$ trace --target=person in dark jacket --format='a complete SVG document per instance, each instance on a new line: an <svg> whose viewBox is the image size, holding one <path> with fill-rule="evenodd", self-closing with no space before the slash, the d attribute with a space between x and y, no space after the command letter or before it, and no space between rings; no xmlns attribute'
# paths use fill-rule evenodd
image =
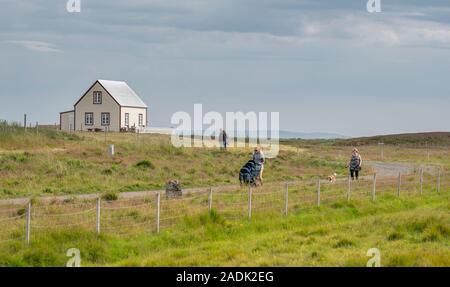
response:
<svg viewBox="0 0 450 287"><path fill-rule="evenodd" d="M221 128L220 130L219 141L220 141L221 149L227 150L225 149L227 149L228 141L228 136L225 130Z"/></svg>
<svg viewBox="0 0 450 287"><path fill-rule="evenodd" d="M361 170L362 163L362 159L357 148L354 148L352 152L351 158L348 166L349 166L350 175L353 181L354 179L358 180L359 174L359 173Z"/></svg>

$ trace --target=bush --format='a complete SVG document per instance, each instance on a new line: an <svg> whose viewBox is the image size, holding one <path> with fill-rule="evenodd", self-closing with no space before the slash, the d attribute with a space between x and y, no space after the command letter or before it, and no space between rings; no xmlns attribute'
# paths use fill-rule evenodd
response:
<svg viewBox="0 0 450 287"><path fill-rule="evenodd" d="M344 239L340 240L332 247L337 248L349 247L354 246L354 243L351 241L347 239Z"/></svg>
<svg viewBox="0 0 450 287"><path fill-rule="evenodd" d="M21 216L26 214L27 210L24 208L20 208L22 209L18 209L16 213L18 215L16 216Z"/></svg>
<svg viewBox="0 0 450 287"><path fill-rule="evenodd" d="M134 165L138 168L145 169L155 169L155 167L153 163L148 160L143 160L141 161L140 161Z"/></svg>
<svg viewBox="0 0 450 287"><path fill-rule="evenodd" d="M388 241L394 241L399 240L404 238L404 235L400 233L396 232L392 232L394 233L389 234L388 238L387 236Z"/></svg>
<svg viewBox="0 0 450 287"><path fill-rule="evenodd" d="M118 200L118 196L117 192L107 192L105 193L100 197L104 200L109 201L114 201Z"/></svg>
<svg viewBox="0 0 450 287"><path fill-rule="evenodd" d="M102 173L104 175L111 175L113 173L112 169L107 168L107 169L102 170L101 174Z"/></svg>

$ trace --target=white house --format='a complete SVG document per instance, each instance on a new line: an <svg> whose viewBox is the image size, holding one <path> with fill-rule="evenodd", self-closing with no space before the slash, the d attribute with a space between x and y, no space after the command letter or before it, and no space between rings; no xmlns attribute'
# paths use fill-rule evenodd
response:
<svg viewBox="0 0 450 287"><path fill-rule="evenodd" d="M67 131L102 131L106 130L111 131L123 131L146 127L148 119L147 116L148 107L136 93L128 86L126 82L121 81L97 80L92 85L75 104L73 110L60 113L60 129Z"/></svg>

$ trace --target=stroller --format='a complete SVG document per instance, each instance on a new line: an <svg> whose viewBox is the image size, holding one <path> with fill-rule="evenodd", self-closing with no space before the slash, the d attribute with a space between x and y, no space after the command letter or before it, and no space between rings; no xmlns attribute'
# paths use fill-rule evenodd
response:
<svg viewBox="0 0 450 287"><path fill-rule="evenodd" d="M260 167L255 161L251 160L249 160L241 169L239 173L239 177L240 185L243 186L244 184L252 186L257 186L258 180L261 183L259 179Z"/></svg>

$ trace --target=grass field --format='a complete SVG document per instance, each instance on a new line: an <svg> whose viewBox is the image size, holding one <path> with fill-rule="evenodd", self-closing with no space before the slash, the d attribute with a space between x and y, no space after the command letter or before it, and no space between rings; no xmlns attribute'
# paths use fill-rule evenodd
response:
<svg viewBox="0 0 450 287"><path fill-rule="evenodd" d="M184 187L207 187L237 183L237 175L240 168L251 156L250 148L231 149L226 152L205 148L176 148L171 145L167 136L108 133L79 133L69 134L46 128L24 130L16 125L0 123L0 199L31 197L34 208L33 229L46 228L34 233L30 246L23 242L24 207L13 207L11 212L5 210L3 215L18 216L21 224L12 236L19 239L0 243L0 266L64 266L67 260L66 251L70 248L81 249L82 265L107 266L324 266L365 266L367 249L374 247L381 250L383 266L450 266L450 182L447 177L450 165L449 150L442 147L431 148L414 144L414 136L397 137L397 145L385 145L382 160L379 147L372 139L358 146L364 160L440 167L444 175L441 193L436 193L436 174L425 175L424 195L418 195L418 174L405 175L402 182L402 197L395 197L396 178L379 182L377 201L370 201L370 179L354 189L350 203L343 198L346 182L323 186L322 205L315 208L314 197L316 180L337 172L340 177L346 176L346 166L351 147L336 141L312 141L294 140L284 141L279 156L268 160L265 169L266 186L255 194L255 211L250 224L246 218L246 193L238 190L234 195L215 195L213 213L207 213L207 196L178 204L163 200L162 207L163 220L161 234L154 233L154 225L148 225L154 218L154 197L137 202L133 199L105 203L106 208L102 213L105 228L111 227L98 236L95 232L95 206L93 201L68 200L62 203L40 204L39 197L44 196L95 193L109 194L161 189L168 179L179 179ZM268 183L303 180L306 186L290 186L289 216L282 216L282 194L275 195L282 185ZM108 144L115 144L117 154L111 158L107 153ZM230 217L230 205L239 210L237 219ZM363 175L371 175L373 171L364 165ZM134 230L120 235L114 228ZM58 217L59 211L74 215L74 217ZM84 224L71 226L71 222L77 220ZM122 209L125 204L131 205L132 209ZM419 136L416 143L422 143L423 137ZM195 211L184 217L186 210ZM303 204L305 200L311 203L307 206ZM87 211L79 214L80 208Z"/></svg>
<svg viewBox="0 0 450 287"><path fill-rule="evenodd" d="M17 242L7 244L0 250L0 266L64 266L67 260L66 251L70 248L78 248L81 252L82 266L277 266L365 266L368 259L366 253L369 248L378 248L381 252L381 266L450 266L450 193L443 194L429 193L421 197L415 196L398 199L391 195L384 196L374 203L366 199L349 202L341 201L325 206L303 209L284 217L278 213L255 215L250 224L245 220L231 221L214 212L210 215L206 212L197 216L185 218L182 222L157 234L144 233L125 238L113 235L98 235L85 229L66 229L62 231L51 231L33 241L30 246Z"/></svg>
<svg viewBox="0 0 450 287"><path fill-rule="evenodd" d="M78 194L110 191L123 192L161 189L169 179L179 179L184 187L199 187L235 183L237 182L239 169L251 158L252 150L243 148L222 152L218 149L196 148L176 148L171 145L169 136L159 135L140 135L138 139L134 134L125 134L111 133L106 136L101 133L90 133L68 134L41 129L38 135L32 128L26 133L18 127L9 131L0 130L0 198L65 194ZM303 153L299 154L295 151L283 150L276 159L268 161L266 167L268 171L265 177L266 181L297 179L328 175L335 171L341 174L345 173L346 161L319 157L313 154ZM115 144L116 155L112 158L107 154L108 144Z"/></svg>

